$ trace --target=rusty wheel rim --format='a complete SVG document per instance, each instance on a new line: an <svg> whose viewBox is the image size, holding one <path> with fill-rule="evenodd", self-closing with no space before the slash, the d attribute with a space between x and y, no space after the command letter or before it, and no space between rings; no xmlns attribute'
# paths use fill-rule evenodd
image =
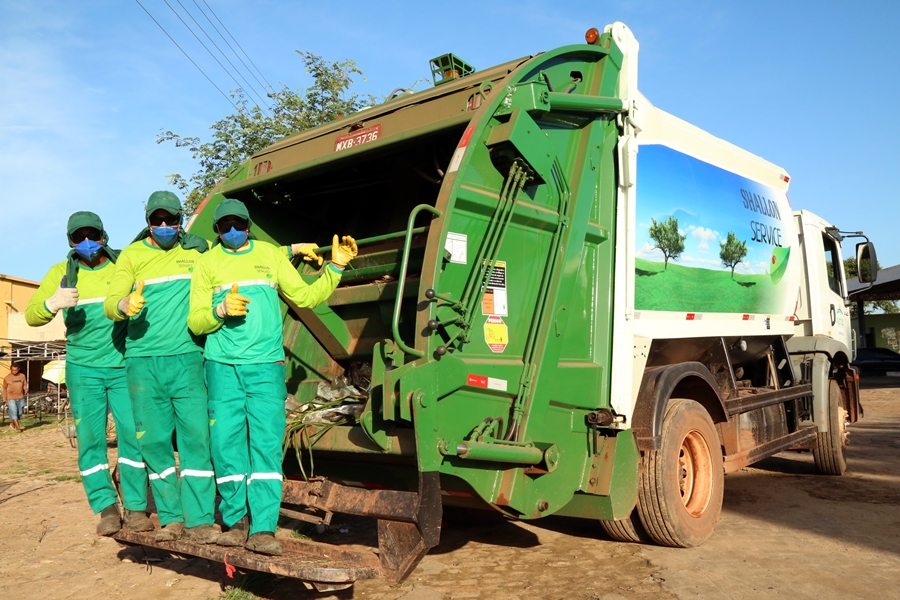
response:
<svg viewBox="0 0 900 600"><path fill-rule="evenodd" d="M706 440L699 431L693 430L688 433L682 442L679 454L679 490L682 502L688 513L694 517L701 517L709 505L711 495L713 478L709 447Z"/></svg>

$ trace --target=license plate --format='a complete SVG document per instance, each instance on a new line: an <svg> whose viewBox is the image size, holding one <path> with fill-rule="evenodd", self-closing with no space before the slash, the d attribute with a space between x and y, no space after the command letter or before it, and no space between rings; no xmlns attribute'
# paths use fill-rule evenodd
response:
<svg viewBox="0 0 900 600"><path fill-rule="evenodd" d="M900 376L900 371L887 371L886 374L887 376L891 376L896 377Z"/></svg>
<svg viewBox="0 0 900 600"><path fill-rule="evenodd" d="M378 140L381 134L381 124L377 124L371 127L361 129L339 136L335 140L335 152L344 150Z"/></svg>

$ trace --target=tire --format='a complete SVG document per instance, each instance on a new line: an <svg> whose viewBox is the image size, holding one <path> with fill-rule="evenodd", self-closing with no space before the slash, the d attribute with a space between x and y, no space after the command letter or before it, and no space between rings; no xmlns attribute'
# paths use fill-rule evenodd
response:
<svg viewBox="0 0 900 600"><path fill-rule="evenodd" d="M712 535L721 512L724 483L723 455L718 434L707 411L695 401L686 399L670 399L663 422L660 448L656 451L645 452L643 456L638 498L638 512L648 535L660 545L672 547L693 547L701 544Z"/></svg>
<svg viewBox="0 0 900 600"><path fill-rule="evenodd" d="M652 539L648 535L640 520L636 507L627 518L619 520L600 520L600 525L609 537L618 542L642 543L644 544L651 543Z"/></svg>
<svg viewBox="0 0 900 600"><path fill-rule="evenodd" d="M847 435L848 415L843 402L843 395L839 386L835 380L830 379L828 389L828 419L829 431L817 433L817 445L813 452L815 465L820 474L840 476L844 474L847 467L844 449L847 444Z"/></svg>

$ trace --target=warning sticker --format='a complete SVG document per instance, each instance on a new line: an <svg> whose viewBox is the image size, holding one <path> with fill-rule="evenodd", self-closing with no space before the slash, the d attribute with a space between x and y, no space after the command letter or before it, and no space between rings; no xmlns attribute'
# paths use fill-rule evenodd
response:
<svg viewBox="0 0 900 600"><path fill-rule="evenodd" d="M467 264L467 235L453 232L448 232L445 244L445 250L450 253L449 263L463 264Z"/></svg>
<svg viewBox="0 0 900 600"><path fill-rule="evenodd" d="M495 261L493 270L490 274L490 278L485 280L484 284L486 288L482 300L482 315L491 315L508 316L508 303L506 273L507 263L502 261Z"/></svg>
<svg viewBox="0 0 900 600"><path fill-rule="evenodd" d="M485 341L493 353L502 353L508 344L508 328L501 317L492 315L488 317L484 325L484 329Z"/></svg>
<svg viewBox="0 0 900 600"><path fill-rule="evenodd" d="M467 384L470 386L496 390L506 392L508 387L508 383L507 380L483 376L472 374L468 374Z"/></svg>
<svg viewBox="0 0 900 600"><path fill-rule="evenodd" d="M447 174L456 172L459 168L471 137L475 126L470 125L466 130L454 154L448 167Z"/></svg>

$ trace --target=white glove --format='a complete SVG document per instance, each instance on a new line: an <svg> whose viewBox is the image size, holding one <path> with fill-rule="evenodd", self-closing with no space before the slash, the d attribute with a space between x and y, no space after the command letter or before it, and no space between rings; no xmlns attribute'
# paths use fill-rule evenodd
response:
<svg viewBox="0 0 900 600"><path fill-rule="evenodd" d="M45 301L45 306L51 313L55 314L61 309L75 307L78 301L79 295L77 288L71 287L59 287L54 295L49 298Z"/></svg>

